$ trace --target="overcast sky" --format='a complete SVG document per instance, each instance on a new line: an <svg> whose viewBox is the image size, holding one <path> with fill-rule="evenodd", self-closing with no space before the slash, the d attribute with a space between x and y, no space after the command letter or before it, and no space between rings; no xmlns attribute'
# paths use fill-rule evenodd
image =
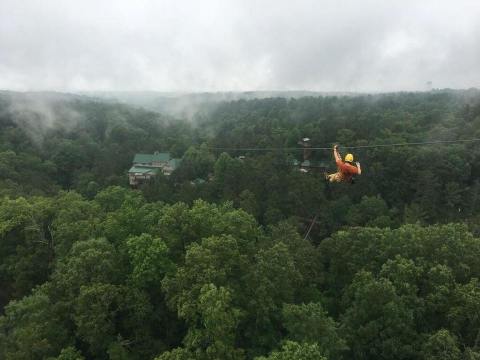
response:
<svg viewBox="0 0 480 360"><path fill-rule="evenodd" d="M223 91L268 90L369 91L425 90L430 80L434 88L457 88L480 87L480 0L401 0L397 1L381 0L270 0L195 0L189 1L133 0L0 0L0 89L77 91L94 90Z"/></svg>

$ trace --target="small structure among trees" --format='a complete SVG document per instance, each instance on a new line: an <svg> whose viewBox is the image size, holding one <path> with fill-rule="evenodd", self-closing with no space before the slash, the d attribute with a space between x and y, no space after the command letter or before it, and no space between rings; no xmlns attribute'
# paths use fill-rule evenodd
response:
<svg viewBox="0 0 480 360"><path fill-rule="evenodd" d="M130 186L135 186L142 182L149 180L160 172L168 176L177 168L180 162L180 159L171 158L170 153L166 152L159 153L157 150L154 154L136 154L133 161L133 165L128 172Z"/></svg>

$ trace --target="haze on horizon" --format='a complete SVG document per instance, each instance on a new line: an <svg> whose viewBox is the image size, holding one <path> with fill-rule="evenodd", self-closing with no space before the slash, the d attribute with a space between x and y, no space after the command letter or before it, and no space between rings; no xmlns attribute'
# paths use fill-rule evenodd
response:
<svg viewBox="0 0 480 360"><path fill-rule="evenodd" d="M480 80L480 2L472 0L447 1L439 0L412 1L359 0L240 1L218 0L190 1L118 0L100 1L86 0L82 1L64 0L26 1L4 0L0 4L0 89L24 91L28 90L83 91L243 91L265 90L374 91L427 90L429 81L434 88L460 88L479 87Z"/></svg>

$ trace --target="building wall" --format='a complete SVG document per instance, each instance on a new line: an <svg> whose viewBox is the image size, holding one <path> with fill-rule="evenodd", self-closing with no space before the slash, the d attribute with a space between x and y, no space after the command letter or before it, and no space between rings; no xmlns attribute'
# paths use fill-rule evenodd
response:
<svg viewBox="0 0 480 360"><path fill-rule="evenodd" d="M146 180L150 180L151 179L153 175L151 174L135 174L129 173L129 184L132 185L137 185L141 182Z"/></svg>

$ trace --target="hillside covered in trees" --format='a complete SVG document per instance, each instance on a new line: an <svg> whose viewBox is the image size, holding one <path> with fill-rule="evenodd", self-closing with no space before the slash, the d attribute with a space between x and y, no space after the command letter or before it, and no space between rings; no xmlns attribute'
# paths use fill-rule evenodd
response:
<svg viewBox="0 0 480 360"><path fill-rule="evenodd" d="M480 138L480 90L370 95L251 99L204 104L190 118L183 118L95 98L57 93L0 93L0 359L154 359L158 360L213 359L480 359L480 142L462 142L409 146L362 147L351 150L364 171L354 184L325 184L322 168L311 168L306 174L290 164L303 158L297 142L305 136L321 147L339 144L343 155L349 147L473 139ZM132 190L128 185L127 171L135 154L165 151L183 160L171 176L161 176ZM331 150L316 150L311 160L336 171ZM234 150L254 147L255 151Z"/></svg>

